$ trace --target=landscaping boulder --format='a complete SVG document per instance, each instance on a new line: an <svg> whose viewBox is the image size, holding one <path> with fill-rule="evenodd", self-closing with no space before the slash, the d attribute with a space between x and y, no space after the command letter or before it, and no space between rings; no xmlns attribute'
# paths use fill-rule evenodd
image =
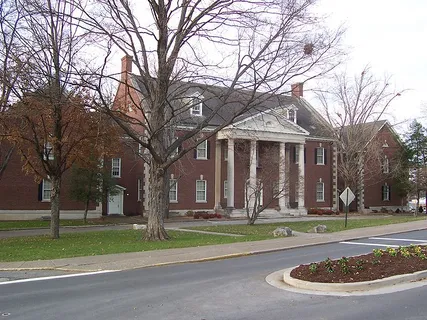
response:
<svg viewBox="0 0 427 320"><path fill-rule="evenodd" d="M323 233L327 231L327 227L324 225L318 225L314 227L307 232L311 233Z"/></svg>
<svg viewBox="0 0 427 320"><path fill-rule="evenodd" d="M276 228L273 232L274 237L288 237L293 235L292 229L291 229L288 227L278 227L280 228Z"/></svg>
<svg viewBox="0 0 427 320"><path fill-rule="evenodd" d="M133 224L133 229L136 230L144 230L148 227L146 225L140 224Z"/></svg>

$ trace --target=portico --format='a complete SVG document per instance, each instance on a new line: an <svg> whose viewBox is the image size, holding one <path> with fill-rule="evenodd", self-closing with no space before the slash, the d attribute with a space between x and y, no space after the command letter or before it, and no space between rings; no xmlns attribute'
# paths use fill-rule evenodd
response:
<svg viewBox="0 0 427 320"><path fill-rule="evenodd" d="M276 209L281 215L290 214L301 215L307 212L304 206L304 181L305 177L304 164L304 148L306 137L309 133L294 122L290 120L282 113L271 111L236 123L223 129L217 134L215 158L215 209L225 209L230 213L242 209L236 208L235 201L236 192L242 193L241 187L235 191L236 185L236 143L246 143L250 150L246 150L248 166L245 173L247 184L243 187L245 196L245 207L254 208L255 198L253 190L260 189L260 178L257 171L264 170L270 172L271 178L264 176L264 180L274 183L274 190L270 190L278 203ZM290 146L296 149L298 168L295 199L298 204L297 209L290 210L290 180L287 176L290 171ZM222 141L226 141L226 149L228 154L226 176L227 183L226 208L221 207L221 187L223 183L221 176ZM259 156L259 147L260 143L269 143L275 146L274 152L276 161L272 161L263 168L258 168Z"/></svg>

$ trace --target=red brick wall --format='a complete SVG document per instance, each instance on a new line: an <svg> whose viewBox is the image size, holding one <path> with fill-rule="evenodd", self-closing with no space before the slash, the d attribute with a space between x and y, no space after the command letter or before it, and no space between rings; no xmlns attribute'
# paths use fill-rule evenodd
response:
<svg viewBox="0 0 427 320"><path fill-rule="evenodd" d="M376 176L365 180L365 207L376 207L399 206L406 204L406 197L399 196L394 185L395 184L394 179L382 173L382 169L380 163L374 163L378 168L377 172L380 173ZM386 140L388 147L383 148L384 154L388 156L391 171L393 167L393 159L400 151L402 147L396 138L387 126L384 126L378 133L376 137L381 147ZM382 186L386 183L391 187L390 201L382 201ZM368 165L375 165L373 164L365 164Z"/></svg>
<svg viewBox="0 0 427 320"><path fill-rule="evenodd" d="M18 153L14 152L2 177L0 180L0 210L50 210L50 202L39 201L39 184L35 180L34 175L30 174L26 175L22 170L22 166L23 164ZM69 178L70 170L64 174L62 181L61 196L61 210L83 210L84 206L81 202L72 201L69 197ZM91 210L95 209L95 204L91 204L90 209Z"/></svg>

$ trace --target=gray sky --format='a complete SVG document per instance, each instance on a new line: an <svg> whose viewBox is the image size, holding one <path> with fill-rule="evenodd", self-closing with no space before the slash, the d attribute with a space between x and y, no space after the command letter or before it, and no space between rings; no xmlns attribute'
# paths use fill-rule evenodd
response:
<svg viewBox="0 0 427 320"><path fill-rule="evenodd" d="M399 122L406 119L419 118L427 113L427 102L427 75L427 44L425 44L427 33L427 0L319 0L318 7L321 13L328 15L327 21L332 27L344 23L347 29L344 39L344 44L349 47L349 59L345 66L350 75L360 73L364 66L369 65L373 74L378 77L386 75L392 76L392 82L397 90L408 89L394 103L392 109L394 119L389 119L393 122ZM307 96L311 103L315 103Z"/></svg>

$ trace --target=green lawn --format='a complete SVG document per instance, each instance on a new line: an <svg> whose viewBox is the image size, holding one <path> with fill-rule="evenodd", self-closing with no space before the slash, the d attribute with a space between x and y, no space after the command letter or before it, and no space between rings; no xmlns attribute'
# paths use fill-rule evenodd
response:
<svg viewBox="0 0 427 320"><path fill-rule="evenodd" d="M43 228L50 228L50 221L34 220L23 220L21 221L0 221L0 230L9 230L22 229ZM82 218L77 220L61 220L60 223L61 226L75 226L92 225L96 225L100 224L99 220L94 221L90 220L85 224ZM106 222L101 224L107 224Z"/></svg>
<svg viewBox="0 0 427 320"><path fill-rule="evenodd" d="M175 248L191 247L209 245L247 241L264 240L273 236L258 236L254 235L245 237L239 237L212 235L177 231L167 231L172 238L170 241L158 242L146 242L142 241L142 235L141 231L133 230L123 230L121 231L104 231L77 233L70 233L62 234L60 239L54 241L47 236L22 237L16 238L0 239L0 261L24 261L54 259L72 257L98 255L117 253L146 251Z"/></svg>
<svg viewBox="0 0 427 320"><path fill-rule="evenodd" d="M275 228L286 226L290 227L292 230L300 232L305 232L317 225L322 224L327 226L327 232L333 232L342 231L347 229L351 229L399 223L420 220L425 220L425 217L389 217L369 219L349 219L348 222L347 228L344 227L344 219L338 220L326 220L285 222L270 224L240 225L218 225L202 227L192 227L187 229L201 230L206 231L237 234L245 235L268 236L272 233Z"/></svg>

